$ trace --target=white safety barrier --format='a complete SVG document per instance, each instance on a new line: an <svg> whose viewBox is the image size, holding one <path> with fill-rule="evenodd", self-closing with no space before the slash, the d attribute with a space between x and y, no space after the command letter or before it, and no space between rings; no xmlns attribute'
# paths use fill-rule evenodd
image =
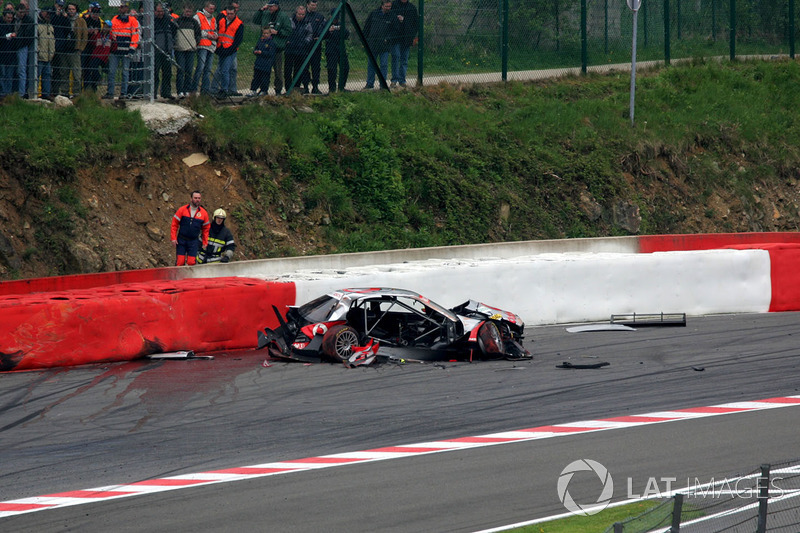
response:
<svg viewBox="0 0 800 533"><path fill-rule="evenodd" d="M331 270L301 270L279 277L283 281L294 281L296 285L296 300L299 305L321 295L341 288L362 287L389 287L410 289L448 307L473 299L518 313L528 325L606 320L614 313L686 313L690 315L743 312L768 312L771 298L770 262L769 252L762 250L707 250L644 254L606 253L575 253L547 254L503 259L461 260L434 260Z"/></svg>

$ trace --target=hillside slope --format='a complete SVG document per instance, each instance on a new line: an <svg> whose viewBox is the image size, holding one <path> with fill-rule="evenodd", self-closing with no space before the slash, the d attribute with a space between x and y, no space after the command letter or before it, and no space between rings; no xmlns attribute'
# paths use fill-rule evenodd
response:
<svg viewBox="0 0 800 533"><path fill-rule="evenodd" d="M632 234L797 230L800 219L798 97L800 70L796 62L701 64L640 74L635 128L627 121L627 74L497 86L438 86L395 94L347 94L321 98L266 99L243 106L217 109L206 100L186 102L205 118L176 136L152 137L135 116L87 97L69 111L40 110L25 102L6 100L0 123L0 141L9 146L8 156L0 160L0 216L7 230L0 234L0 279L171 266L174 252L168 238L171 216L195 188L201 190L208 210L223 207L239 244L236 259L511 240ZM207 162L189 168L182 159L197 152L210 156ZM59 139L69 139L67 155L53 156Z"/></svg>

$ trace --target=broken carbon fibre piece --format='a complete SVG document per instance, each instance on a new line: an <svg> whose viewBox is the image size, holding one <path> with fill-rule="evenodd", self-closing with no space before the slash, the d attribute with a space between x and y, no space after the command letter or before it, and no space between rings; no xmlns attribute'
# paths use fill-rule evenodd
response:
<svg viewBox="0 0 800 533"><path fill-rule="evenodd" d="M682 327L686 326L686 313L662 313L640 314L635 313L623 314L612 314L610 320L611 324L616 324L641 327L648 326L659 326Z"/></svg>
<svg viewBox="0 0 800 533"><path fill-rule="evenodd" d="M556 366L556 368L569 369L597 369L605 367L611 364L608 362L603 362L591 364L574 364L566 361L561 364Z"/></svg>

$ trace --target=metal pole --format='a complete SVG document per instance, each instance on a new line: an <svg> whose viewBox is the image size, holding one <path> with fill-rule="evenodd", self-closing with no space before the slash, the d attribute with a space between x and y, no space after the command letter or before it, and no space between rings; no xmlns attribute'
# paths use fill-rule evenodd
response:
<svg viewBox="0 0 800 533"><path fill-rule="evenodd" d="M425 8L425 0L420 0L418 13L419 17L418 28L418 42L417 61L418 65L417 86L423 86L424 64L424 30L425 14L424 16Z"/></svg>
<svg viewBox="0 0 800 533"><path fill-rule="evenodd" d="M630 97L629 113L631 125L634 125L635 94L636 66L637 29L638 10L633 12L633 22L632 53L631 72Z"/></svg>
<svg viewBox="0 0 800 533"><path fill-rule="evenodd" d="M501 57L502 81L507 81L508 69L509 39L509 0L503 0L502 5L502 30Z"/></svg>
<svg viewBox="0 0 800 533"><path fill-rule="evenodd" d="M581 70L583 74L587 73L588 58L587 45L587 5L586 0L581 0L580 6L581 12Z"/></svg>
<svg viewBox="0 0 800 533"><path fill-rule="evenodd" d="M609 41L608 28L608 0L604 0L604 52L607 56L608 52Z"/></svg>
<svg viewBox="0 0 800 533"><path fill-rule="evenodd" d="M670 64L670 5L669 0L664 0L664 32L665 62L666 66ZM733 1L737 0L730 0Z"/></svg>
<svg viewBox="0 0 800 533"><path fill-rule="evenodd" d="M683 500L684 494L677 493L674 497L672 520L671 527L669 533L679 533L680 529L682 509Z"/></svg>
<svg viewBox="0 0 800 533"><path fill-rule="evenodd" d="M28 98L34 98L38 96L39 77L38 54L38 46L39 36L38 32L39 16L39 9L38 0L30 0L28 6L29 10L28 15L33 22L34 39L32 44L29 49L27 64L27 87L20 89L20 93L28 96Z"/></svg>
<svg viewBox="0 0 800 533"><path fill-rule="evenodd" d="M736 24L736 0L730 0L730 22L729 39L730 59L732 62L735 58L735 46Z"/></svg>
<svg viewBox="0 0 800 533"><path fill-rule="evenodd" d="M756 533L766 533L766 528L769 493L770 464L761 464L761 474L758 480L759 495L758 496L759 505L758 510L758 520Z"/></svg>
<svg viewBox="0 0 800 533"><path fill-rule="evenodd" d="M718 0L712 0L711 4L712 14L712 41L716 43L716 1Z"/></svg>
<svg viewBox="0 0 800 533"><path fill-rule="evenodd" d="M793 59L795 58L795 5L794 0L789 0L789 40L790 58Z"/></svg>
<svg viewBox="0 0 800 533"><path fill-rule="evenodd" d="M338 79L336 82L338 86L341 90L345 90L346 81L344 69L344 63L346 59L346 45L345 36L347 31L346 28L346 18L344 8L345 0L341 0L338 11L330 18L335 19L337 16L339 20L340 30L338 33L339 38L338 47Z"/></svg>

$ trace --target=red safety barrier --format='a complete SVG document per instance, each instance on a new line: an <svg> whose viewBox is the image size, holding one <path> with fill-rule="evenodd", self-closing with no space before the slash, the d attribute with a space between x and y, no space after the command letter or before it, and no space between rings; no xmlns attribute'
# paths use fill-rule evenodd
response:
<svg viewBox="0 0 800 533"><path fill-rule="evenodd" d="M0 296L19 294L24 294L84 289L117 284L147 282L159 280L176 280L186 278L187 270L180 268L171 267L167 268L159 268L112 272L45 277L0 282Z"/></svg>
<svg viewBox="0 0 800 533"><path fill-rule="evenodd" d="M739 249L762 249L768 251L770 258L771 298L769 312L800 311L800 268L800 244L792 243L762 243L758 244L729 246L728 248Z"/></svg>
<svg viewBox="0 0 800 533"><path fill-rule="evenodd" d="M638 237L639 253L647 253L669 251L682 251L716 249L741 245L749 245L753 248L759 248L762 243L800 243L800 232L752 232L750 233L691 234L663 235L647 235Z"/></svg>
<svg viewBox="0 0 800 533"><path fill-rule="evenodd" d="M102 362L129 360L155 353L189 350L200 352L255 347L257 330L278 325L271 305L281 308L295 303L295 283L269 282L257 279L227 277L117 285L86 290L4 297L0 299L0 371L24 370Z"/></svg>

